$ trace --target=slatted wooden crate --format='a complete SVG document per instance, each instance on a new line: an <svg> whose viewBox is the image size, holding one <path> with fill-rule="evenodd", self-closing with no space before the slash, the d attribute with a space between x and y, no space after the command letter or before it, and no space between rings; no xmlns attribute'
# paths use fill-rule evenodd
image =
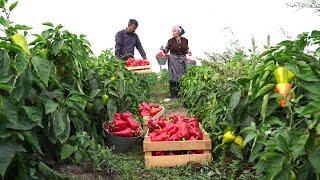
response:
<svg viewBox="0 0 320 180"><path fill-rule="evenodd" d="M151 65L147 65L145 66L140 66L130 67L126 67L127 69L136 73L150 73L152 72Z"/></svg>
<svg viewBox="0 0 320 180"><path fill-rule="evenodd" d="M145 154L145 164L147 168L156 167L169 167L180 166L185 165L189 163L201 163L199 164L207 163L212 161L212 156L211 152L212 146L211 140L208 134L202 129L204 136L204 140L180 141L171 141L151 142L151 140L147 133L145 137L143 145ZM205 152L202 154L194 154L178 155L156 156L152 156L152 151L183 151L185 150L202 150Z"/></svg>

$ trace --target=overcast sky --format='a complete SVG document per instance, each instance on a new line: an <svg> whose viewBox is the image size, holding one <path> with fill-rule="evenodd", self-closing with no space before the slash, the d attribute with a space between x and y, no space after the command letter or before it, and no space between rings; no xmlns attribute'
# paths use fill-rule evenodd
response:
<svg viewBox="0 0 320 180"><path fill-rule="evenodd" d="M102 50L114 47L115 33L120 30L126 27L128 19L133 18L137 19L140 25L137 32L144 47L148 57L153 62L155 71L158 67L155 62L154 56L158 52L161 45L165 45L167 41L171 36L171 29L173 25L181 25L186 31L185 37L189 39L189 45L195 57L203 57L203 52L223 51L232 39L237 38L243 47L251 48L251 38L254 36L259 47L263 46L266 42L267 35L271 34L271 43L274 44L286 38L281 29L282 27L290 36L294 37L301 32L319 29L319 23L320 17L311 10L306 10L298 11L295 9L287 8L285 3L291 0L199 0L195 1L181 0L163 0L159 1L151 0L119 0L115 1L89 0L20 0L19 4L12 15L12 20L17 23L25 24L31 26L37 34L43 30L41 23L49 21L55 24L61 24L67 29L74 33L87 35L87 39L91 42L93 51L97 54ZM136 58L140 58L140 54L136 52ZM230 29L234 32L234 38L230 32Z"/></svg>

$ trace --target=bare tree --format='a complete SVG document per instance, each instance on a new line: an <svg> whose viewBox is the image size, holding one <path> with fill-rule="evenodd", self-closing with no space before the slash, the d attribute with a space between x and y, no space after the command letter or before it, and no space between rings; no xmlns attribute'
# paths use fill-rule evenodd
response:
<svg viewBox="0 0 320 180"><path fill-rule="evenodd" d="M287 3L287 6L290 7L294 8L298 8L299 10L307 8L312 9L314 9L316 13L320 13L320 0L305 0L303 1L297 1L293 3Z"/></svg>

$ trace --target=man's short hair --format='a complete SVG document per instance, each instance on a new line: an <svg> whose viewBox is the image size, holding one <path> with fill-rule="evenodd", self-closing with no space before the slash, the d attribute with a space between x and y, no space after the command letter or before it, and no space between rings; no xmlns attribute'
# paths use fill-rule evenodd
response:
<svg viewBox="0 0 320 180"><path fill-rule="evenodd" d="M128 26L133 25L135 25L137 27L138 25L138 21L134 19L130 19L128 23Z"/></svg>

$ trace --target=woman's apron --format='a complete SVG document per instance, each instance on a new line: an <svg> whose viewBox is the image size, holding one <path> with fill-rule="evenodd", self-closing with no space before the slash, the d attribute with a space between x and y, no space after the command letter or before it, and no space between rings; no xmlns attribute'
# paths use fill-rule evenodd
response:
<svg viewBox="0 0 320 180"><path fill-rule="evenodd" d="M186 59L186 55L179 55L171 54L168 63L168 70L170 78L170 81L175 82L179 82L179 81L181 77L186 71L186 62L185 64Z"/></svg>

